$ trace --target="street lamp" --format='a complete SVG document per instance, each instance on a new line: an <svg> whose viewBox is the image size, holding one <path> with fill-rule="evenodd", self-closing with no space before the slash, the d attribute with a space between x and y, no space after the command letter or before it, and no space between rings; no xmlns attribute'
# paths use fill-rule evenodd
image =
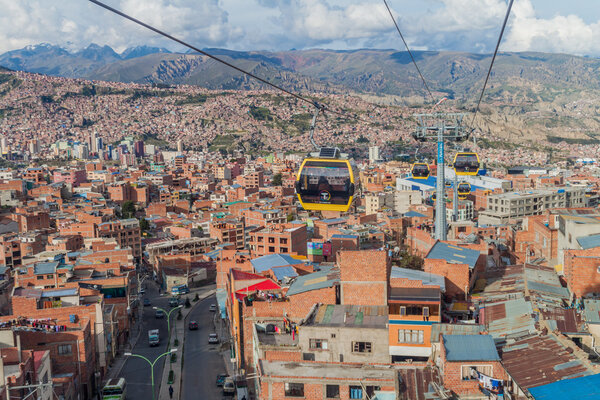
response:
<svg viewBox="0 0 600 400"><path fill-rule="evenodd" d="M170 333L171 335L170 326L170 316L172 312L181 308L182 308L182 305L178 305L178 306L174 308L167 312L167 311L159 307L153 306L153 309L156 310L160 310L164 312L167 316L168 330L169 337L168 348L170 345ZM177 338L177 331L176 333L176 340Z"/></svg>
<svg viewBox="0 0 600 400"><path fill-rule="evenodd" d="M159 359L164 356L173 353L177 352L177 348L174 348L162 354L157 357L153 362L151 361L147 358L143 356L138 354L134 354L130 352L126 352L125 351L124 356L128 356L137 357L142 359L149 363L149 364L151 368L151 373L152 395L152 399L155 400L155 395L154 372L154 366Z"/></svg>

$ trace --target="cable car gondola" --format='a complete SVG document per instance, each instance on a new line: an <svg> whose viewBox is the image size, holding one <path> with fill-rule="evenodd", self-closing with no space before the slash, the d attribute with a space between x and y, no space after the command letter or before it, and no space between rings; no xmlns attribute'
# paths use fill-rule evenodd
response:
<svg viewBox="0 0 600 400"><path fill-rule="evenodd" d="M458 152L455 156L453 166L455 173L460 176L469 175L474 176L478 174L480 167L480 160L478 154L473 152Z"/></svg>
<svg viewBox="0 0 600 400"><path fill-rule="evenodd" d="M296 190L300 203L305 210L331 211L347 211L352 203L355 189L355 183L357 179L356 170L353 160L342 158L338 148L321 148L318 157L306 158L303 162L298 173L296 183Z"/></svg>
<svg viewBox="0 0 600 400"><path fill-rule="evenodd" d="M470 193L471 191L471 185L467 182L461 182L458 186L457 190L458 198L462 200L465 200Z"/></svg>
<svg viewBox="0 0 600 400"><path fill-rule="evenodd" d="M412 165L411 170L411 174L413 179L426 179L429 177L430 173L429 167L427 163L426 163L417 162Z"/></svg>
<svg viewBox="0 0 600 400"><path fill-rule="evenodd" d="M452 186L452 182L450 181L445 181L445 187L447 188L451 188Z"/></svg>

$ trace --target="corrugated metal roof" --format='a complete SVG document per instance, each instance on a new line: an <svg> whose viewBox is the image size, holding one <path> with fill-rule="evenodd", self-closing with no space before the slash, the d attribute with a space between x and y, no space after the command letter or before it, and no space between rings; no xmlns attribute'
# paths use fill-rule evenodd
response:
<svg viewBox="0 0 600 400"><path fill-rule="evenodd" d="M473 324L459 324L439 323L437 324L433 324L431 330L431 342L438 343L440 334L447 335L477 335L486 330L483 325Z"/></svg>
<svg viewBox="0 0 600 400"><path fill-rule="evenodd" d="M502 349L502 362L507 371L519 386L524 390L558 381L567 378L588 375L590 372L580 360L551 335L545 336L533 336L516 342ZM553 398L564 399L559 396Z"/></svg>
<svg viewBox="0 0 600 400"><path fill-rule="evenodd" d="M600 300L590 299L584 299L584 311L583 316L585 320L588 324L600 324Z"/></svg>
<svg viewBox="0 0 600 400"><path fill-rule="evenodd" d="M74 296L78 294L78 288L66 288L68 289L48 290L44 290L41 295L41 297L53 297L70 296Z"/></svg>
<svg viewBox="0 0 600 400"><path fill-rule="evenodd" d="M480 313L482 316L481 321L486 327L488 332L496 339L506 338L508 336L532 333L536 331L535 325L535 321L532 316L533 310L531 303L522 298L511 300L491 304L487 304L481 308Z"/></svg>
<svg viewBox="0 0 600 400"><path fill-rule="evenodd" d="M491 335L447 335L442 337L446 353L446 359L449 361L499 361L500 359Z"/></svg>
<svg viewBox="0 0 600 400"><path fill-rule="evenodd" d="M59 262L55 261L57 262L48 262L38 263L34 265L34 274L38 275L45 274L51 274L55 273L57 266L58 268Z"/></svg>
<svg viewBox="0 0 600 400"><path fill-rule="evenodd" d="M357 327L367 327L387 329L388 317L387 306L353 305L333 305L320 305L313 317L308 321L306 325L319 326L334 326Z"/></svg>
<svg viewBox="0 0 600 400"><path fill-rule="evenodd" d="M425 285L432 285L439 286L442 291L445 291L445 280L444 276L423 272L424 271L402 268L393 266L391 270L391 278L397 278L413 280L417 280L421 281Z"/></svg>
<svg viewBox="0 0 600 400"><path fill-rule="evenodd" d="M389 300L392 301L431 301L440 302L440 288L399 288L395 287L390 289Z"/></svg>
<svg viewBox="0 0 600 400"><path fill-rule="evenodd" d="M273 273L278 281L280 281L280 282L286 278L291 278L296 277L299 275L298 274L294 268L290 266L284 266L280 267L273 267L272 269Z"/></svg>
<svg viewBox="0 0 600 400"><path fill-rule="evenodd" d="M426 217L426 215L416 212L411 210L404 214L405 217Z"/></svg>
<svg viewBox="0 0 600 400"><path fill-rule="evenodd" d="M286 266L290 265L303 264L303 262L293 258L291 256L283 254L272 254L264 256L251 260L251 264L253 265L255 272L260 273L276 267Z"/></svg>
<svg viewBox="0 0 600 400"><path fill-rule="evenodd" d="M478 251L452 245L438 241L431 249L425 259L443 259L450 263L467 264L470 269L474 269L480 253Z"/></svg>
<svg viewBox="0 0 600 400"><path fill-rule="evenodd" d="M600 233L595 235L584 236L576 238L577 242L578 242L582 249L588 249L593 248L600 247Z"/></svg>
<svg viewBox="0 0 600 400"><path fill-rule="evenodd" d="M530 388L529 391L535 400L548 400L552 399L573 400L600 399L600 374L596 374L577 378L562 380L545 385Z"/></svg>
<svg viewBox="0 0 600 400"><path fill-rule="evenodd" d="M285 295L290 296L308 291L331 287L340 281L339 269L335 268L328 269L297 277L292 283Z"/></svg>

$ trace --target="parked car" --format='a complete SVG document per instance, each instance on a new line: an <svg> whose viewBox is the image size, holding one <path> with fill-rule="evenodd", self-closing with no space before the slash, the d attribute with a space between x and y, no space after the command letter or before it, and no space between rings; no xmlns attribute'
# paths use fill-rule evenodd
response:
<svg viewBox="0 0 600 400"><path fill-rule="evenodd" d="M188 325L189 326L189 330L198 330L199 328L198 323L195 321L190 321Z"/></svg>
<svg viewBox="0 0 600 400"><path fill-rule="evenodd" d="M229 376L226 374L218 374L216 378L216 385L217 387L221 387L224 385L225 379Z"/></svg>
<svg viewBox="0 0 600 400"><path fill-rule="evenodd" d="M161 310L160 309L156 310L155 314L155 318L160 319L165 317L165 313Z"/></svg>
<svg viewBox="0 0 600 400"><path fill-rule="evenodd" d="M151 306L151 302L148 298L144 298L143 303L144 306Z"/></svg>
<svg viewBox="0 0 600 400"><path fill-rule="evenodd" d="M210 335L209 333L208 343L211 344L217 344L219 343L219 339L217 334L215 333L211 333Z"/></svg>
<svg viewBox="0 0 600 400"><path fill-rule="evenodd" d="M211 304L209 308L209 311L213 312L217 312L216 311L217 308L215 304Z"/></svg>
<svg viewBox="0 0 600 400"><path fill-rule="evenodd" d="M235 394L236 390L234 382L232 378L231 377L227 377L224 381L223 388L223 393L226 394L231 395Z"/></svg>

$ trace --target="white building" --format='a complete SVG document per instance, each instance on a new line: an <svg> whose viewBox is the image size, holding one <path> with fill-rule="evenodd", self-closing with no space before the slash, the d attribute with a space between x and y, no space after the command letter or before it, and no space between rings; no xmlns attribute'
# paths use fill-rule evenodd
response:
<svg viewBox="0 0 600 400"><path fill-rule="evenodd" d="M381 160L380 156L379 147L377 146L372 146L370 147L369 148L369 162L372 163L377 162Z"/></svg>

